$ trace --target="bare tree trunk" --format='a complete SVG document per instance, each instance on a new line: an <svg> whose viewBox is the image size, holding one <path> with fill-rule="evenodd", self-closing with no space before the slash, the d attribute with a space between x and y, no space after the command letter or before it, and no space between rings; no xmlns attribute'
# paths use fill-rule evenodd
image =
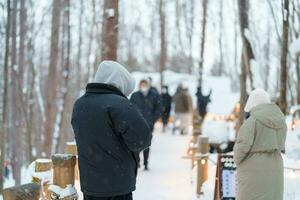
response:
<svg viewBox="0 0 300 200"><path fill-rule="evenodd" d="M193 70L193 66L192 47L192 42L194 31L194 16L195 0L189 0L188 2L184 3L184 7L187 9L183 12L184 14L186 29L186 34L188 41L188 49L189 47L188 56L188 62L186 63L188 68L188 73L191 74ZM178 28L180 32L180 25ZM181 16L177 16L178 18Z"/></svg>
<svg viewBox="0 0 300 200"><path fill-rule="evenodd" d="M288 48L289 28L289 0L283 0L283 8L282 12L283 16L283 26L282 39L281 54L280 65L281 63L280 80L280 92L279 105L283 113L287 113L288 106L287 105L287 62Z"/></svg>
<svg viewBox="0 0 300 200"><path fill-rule="evenodd" d="M8 97L8 75L9 77L8 68L8 63L10 47L9 45L10 35L10 25L11 17L10 0L7 0L7 19L6 28L5 49L4 64L3 79L4 77L3 86L3 95L2 93L3 98L2 107L2 111L1 115L2 120L0 136L1 157L0 158L0 194L4 193L3 192L4 175L3 177L3 175L4 169L3 169L6 152L6 143L7 139L6 139L8 123L8 107L7 103Z"/></svg>
<svg viewBox="0 0 300 200"><path fill-rule="evenodd" d="M297 57L296 60L296 64L297 80L297 104L300 105L300 57Z"/></svg>
<svg viewBox="0 0 300 200"><path fill-rule="evenodd" d="M58 50L58 46L59 34L60 24L61 0L53 0L52 9L51 36L50 62L49 67L49 72L47 77L46 88L46 103L45 110L46 118L44 121L44 151L45 155L49 157L51 153L52 145L52 139L54 130L56 113L57 110L56 106L57 94L56 90L57 88L57 72Z"/></svg>
<svg viewBox="0 0 300 200"><path fill-rule="evenodd" d="M77 54L77 59L76 63L77 67L77 74L76 87L77 89L81 88L82 84L81 85L82 80L81 67L81 61L80 63L82 52L81 50L82 46L82 21L83 16L84 8L83 0L80 0L80 5L79 22L79 27L78 31L79 37L78 47Z"/></svg>
<svg viewBox="0 0 300 200"><path fill-rule="evenodd" d="M102 29L101 55L101 59L104 60L117 60L117 56L118 38L118 18L119 12L118 7L119 1L117 0L104 0L104 5Z"/></svg>
<svg viewBox="0 0 300 200"><path fill-rule="evenodd" d="M296 101L297 105L300 105L300 57L298 54L295 59L295 63L297 78L297 87L296 85L297 93L297 97ZM295 22L297 17L299 23L300 21L300 8L299 10L300 1L291 1L293 9L292 16L292 24L296 24ZM296 26L291 26L291 28L293 31L296 39L297 38L299 37L300 28L299 26L297 31L295 27ZM296 4L297 2L297 6Z"/></svg>
<svg viewBox="0 0 300 200"><path fill-rule="evenodd" d="M26 129L24 136L26 139L26 143L23 145L26 145L25 151L26 153L26 163L28 164L32 161L32 157L31 153L32 149L31 138L31 131L29 131L28 127L30 127L32 122L29 117L30 117L30 107L32 107L32 105L30 105L30 97L32 96L30 81L31 76L30 75L30 68L27 64L26 66L25 57L25 39L27 32L27 15L26 0L21 0L20 3L20 14L19 19L20 23L19 36L20 34L19 49L19 77L18 81L20 97L20 102L22 111ZM23 95L22 86L23 84L27 85L26 88L25 92Z"/></svg>
<svg viewBox="0 0 300 200"><path fill-rule="evenodd" d="M218 74L220 76L224 74L224 68L225 68L223 60L223 46L222 41L223 43L222 39L223 33L223 1L221 0L219 3L220 7L219 8L219 41L218 39L219 45L219 53Z"/></svg>
<svg viewBox="0 0 300 200"><path fill-rule="evenodd" d="M239 122L239 126L243 123L244 117L244 108L246 103L247 97L247 73L249 74L251 87L252 89L254 88L250 68L250 60L254 58L254 55L251 46L250 42L248 40L245 35L245 30L248 29L249 23L248 15L249 7L249 2L248 0L244 0L242 1L237 1L238 3L239 19L240 26L240 30L242 39L243 48L242 46L241 68L240 81L240 108Z"/></svg>
<svg viewBox="0 0 300 200"><path fill-rule="evenodd" d="M175 20L177 31L178 39L180 50L181 52L185 52L183 50L184 48L182 38L181 25L180 20L182 11L181 13L181 5L179 1L181 0L176 0L176 22Z"/></svg>
<svg viewBox="0 0 300 200"><path fill-rule="evenodd" d="M160 25L160 40L161 38L160 45L160 84L161 88L162 88L164 84L164 80L163 73L165 69L166 58L167 54L166 46L165 33L165 17L164 4L163 0L160 0L159 3L159 7Z"/></svg>
<svg viewBox="0 0 300 200"><path fill-rule="evenodd" d="M66 56L62 58L63 64L63 82L61 90L62 95L61 102L61 111L60 109L58 115L60 115L58 125L59 129L58 132L59 132L56 144L55 151L55 152L59 152L59 148L61 143L61 139L64 138L65 132L64 134L63 125L66 119L66 114L67 108L66 110L67 104L68 90L69 92L68 86L70 74L70 52L71 46L70 25L70 0L65 0L65 6L66 8L63 17L64 15L63 24L64 29L67 33L67 40L66 44L67 44L66 52ZM64 36L62 39L65 40ZM64 48L64 44L62 47ZM61 50L64 51L64 49Z"/></svg>
<svg viewBox="0 0 300 200"><path fill-rule="evenodd" d="M265 45L264 51L265 59L266 60L263 72L264 88L267 92L269 88L269 82L270 66L270 52L271 36L271 29L269 26L268 29L267 41Z"/></svg>
<svg viewBox="0 0 300 200"><path fill-rule="evenodd" d="M84 83L85 84L91 81L92 73L93 66L91 66L91 58L90 58L92 50L92 45L94 41L94 37L96 22L96 13L97 15L95 8L95 0L92 0L92 20L91 29L89 35L89 39L87 52L86 61L86 66L85 66L88 70Z"/></svg>
<svg viewBox="0 0 300 200"><path fill-rule="evenodd" d="M17 185L21 183L21 170L23 158L23 145L22 141L23 139L21 123L22 119L19 110L21 107L21 95L19 84L19 66L17 63L17 26L18 0L13 0L12 24L12 30L11 34L12 40L11 65L11 90L10 94L11 100L9 101L10 105L10 118L11 122L10 123L9 132L11 143L11 150L12 154L11 163L13 171L13 176Z"/></svg>
<svg viewBox="0 0 300 200"><path fill-rule="evenodd" d="M24 73L25 63L25 43L26 27L27 11L25 5L26 0L20 0L20 14L19 18L20 26L19 32L20 38L19 45L19 71L20 77L22 77ZM23 84L23 79L21 79L21 83Z"/></svg>
<svg viewBox="0 0 300 200"><path fill-rule="evenodd" d="M200 56L199 67L199 83L198 83L201 90L202 90L203 71L204 58L205 42L206 25L207 21L207 8L208 0L203 0L202 3L203 14L202 17L202 27L201 42L200 46L201 46Z"/></svg>

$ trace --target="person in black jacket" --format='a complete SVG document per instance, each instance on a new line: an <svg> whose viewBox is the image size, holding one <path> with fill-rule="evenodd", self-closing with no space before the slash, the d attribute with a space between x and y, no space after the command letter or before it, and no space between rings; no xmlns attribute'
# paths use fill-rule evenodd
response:
<svg viewBox="0 0 300 200"><path fill-rule="evenodd" d="M125 97L133 91L135 85L135 81L131 75L123 66L116 62L112 61L103 61L99 67L95 77L94 83L89 83L86 88L86 93L75 102L72 117L72 124L78 149L78 158L80 177L81 189L84 195L84 200L132 200L132 193L135 189L137 172L137 160L135 154L150 146L151 138L152 137L149 126L136 106Z"/></svg>
<svg viewBox="0 0 300 200"><path fill-rule="evenodd" d="M164 86L162 89L162 95L161 93L162 99L162 116L163 128L163 132L165 132L166 127L168 124L169 119L171 110L172 98L168 92L168 86Z"/></svg>
<svg viewBox="0 0 300 200"><path fill-rule="evenodd" d="M132 94L131 98L131 102L137 105L148 124L151 130L151 132L153 131L155 122L160 118L161 114L162 107L161 98L159 94L159 93L154 92L154 90L150 89L150 85L148 80L141 80L139 86L139 91L136 92ZM148 148L143 151L144 161L145 170L148 170L148 160L149 156L150 148ZM137 154L138 160L139 163L139 154Z"/></svg>
<svg viewBox="0 0 300 200"><path fill-rule="evenodd" d="M197 90L196 97L197 95L198 112L201 117L201 121L203 121L207 113L207 106L211 101L210 97L212 92L212 90L210 90L209 94L205 96L202 92L201 87L198 87Z"/></svg>

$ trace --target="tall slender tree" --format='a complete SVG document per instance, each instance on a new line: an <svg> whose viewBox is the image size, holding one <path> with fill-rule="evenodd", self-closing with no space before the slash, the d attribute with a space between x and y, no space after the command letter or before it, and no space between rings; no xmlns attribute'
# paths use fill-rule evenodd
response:
<svg viewBox="0 0 300 200"><path fill-rule="evenodd" d="M202 3L202 7L203 11L202 16L202 31L201 35L200 52L199 71L199 83L198 83L201 90L202 90L203 72L204 59L205 41L206 32L207 14L208 0L203 0Z"/></svg>
<svg viewBox="0 0 300 200"><path fill-rule="evenodd" d="M288 109L287 100L287 79L288 75L287 70L287 60L288 50L289 30L289 14L290 16L289 7L289 0L282 0L282 6L283 4L282 13L283 18L282 35L281 54L280 63L281 67L280 74L280 92L279 105L281 109L284 113L287 113L287 107Z"/></svg>
<svg viewBox="0 0 300 200"><path fill-rule="evenodd" d="M118 36L118 22L119 10L118 6L119 4L119 0L104 0L104 5L103 9L104 9L103 13L102 32L101 52L101 56L102 60L117 60L117 56Z"/></svg>
<svg viewBox="0 0 300 200"><path fill-rule="evenodd" d="M66 32L65 37L62 38L63 42L62 49L63 53L65 50L66 52L62 58L62 63L63 67L62 72L62 82L60 91L61 93L61 98L60 102L61 104L60 106L61 108L58 113L58 128L59 126L58 133L58 137L56 143L55 150L56 151L51 153L59 152L59 149L61 142L65 137L64 137L66 133L64 131L63 126L66 122L67 108L69 103L68 102L69 86L70 72L70 58L71 44L70 15L70 0L64 0L64 4L63 25L63 31Z"/></svg>
<svg viewBox="0 0 300 200"><path fill-rule="evenodd" d="M159 2L159 7L160 25L160 80L161 78L160 83L161 88L162 88L164 84L164 80L163 73L165 69L166 61L167 51L165 35L165 17L164 2L165 1L161 0Z"/></svg>
<svg viewBox="0 0 300 200"><path fill-rule="evenodd" d="M20 67L17 62L18 58L18 54L17 47L18 49L17 40L17 26L18 8L19 0L13 0L12 18L11 25L12 26L11 35L12 40L11 45L11 66L10 68L11 84L9 95L10 100L9 101L9 109L10 117L9 115L10 125L9 130L11 150L11 162L13 173L13 177L15 180L16 184L20 184L21 180L21 170L23 159L22 150L23 146L23 142L22 128L21 124L22 122L22 118L20 114L21 108L21 96L22 94L20 88L20 77L19 73Z"/></svg>
<svg viewBox="0 0 300 200"><path fill-rule="evenodd" d="M242 41L242 49L241 64L240 85L240 108L239 125L241 125L243 121L244 117L244 111L243 109L245 106L247 98L247 77L249 76L251 87L252 88L254 88L253 83L253 81L250 68L250 60L255 58L254 57L254 56L252 48L250 42L247 38L245 34L245 30L247 30L249 26L248 11L249 13L249 0L240 0L242 1L237 1L238 3L239 20L240 26L240 30Z"/></svg>
<svg viewBox="0 0 300 200"><path fill-rule="evenodd" d="M0 134L0 146L1 150L0 155L0 193L1 195L3 191L4 175L4 169L3 169L5 158L7 145L6 144L7 139L6 137L7 133L8 119L8 104L7 106L8 98L8 78L9 74L8 70L9 66L9 57L10 45L9 47L10 39L10 27L11 15L10 0L7 0L7 14L6 29L5 44L5 48L4 65L3 76L4 80L3 81L3 91L2 106L1 121L2 119Z"/></svg>
<svg viewBox="0 0 300 200"><path fill-rule="evenodd" d="M52 139L54 130L56 113L57 109L56 107L57 95L57 83L58 81L57 76L58 72L57 68L58 60L58 53L59 47L58 49L59 35L60 26L61 4L61 0L53 0L52 7L51 35L50 57L49 70L46 82L46 86L45 90L46 92L45 97L46 95L45 109L46 119L44 119L44 152L46 156L50 156L52 147Z"/></svg>

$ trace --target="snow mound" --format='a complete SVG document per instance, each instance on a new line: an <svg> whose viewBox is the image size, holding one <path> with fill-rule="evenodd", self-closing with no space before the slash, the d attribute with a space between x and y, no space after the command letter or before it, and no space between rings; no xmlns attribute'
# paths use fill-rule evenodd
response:
<svg viewBox="0 0 300 200"><path fill-rule="evenodd" d="M230 135L230 127L229 127L227 122L223 120L217 120L219 121L211 120L208 120L204 121L202 128L203 135L207 136L209 139L209 143L221 144L227 142L228 142Z"/></svg>
<svg viewBox="0 0 300 200"><path fill-rule="evenodd" d="M71 185L67 185L66 188L62 188L56 185L50 185L48 189L48 190L52 192L60 198L58 199L61 199L72 196L77 196L77 192L75 188Z"/></svg>

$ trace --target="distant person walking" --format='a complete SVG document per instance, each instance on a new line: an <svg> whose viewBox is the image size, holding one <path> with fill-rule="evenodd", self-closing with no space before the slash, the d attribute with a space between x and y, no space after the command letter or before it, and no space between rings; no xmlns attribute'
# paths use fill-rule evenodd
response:
<svg viewBox="0 0 300 200"><path fill-rule="evenodd" d="M203 122L205 117L207 113L207 107L208 103L212 100L210 98L212 91L210 90L209 94L205 96L202 92L201 87L199 87L198 86L196 95L197 97L197 104L198 112L201 117L201 121Z"/></svg>
<svg viewBox="0 0 300 200"><path fill-rule="evenodd" d="M94 82L87 85L85 94L76 101L74 105L72 117L72 124L78 149L78 158L81 189L84 195L84 200L132 200L132 193L135 189L137 170L137 160L135 156L137 152L149 147L151 140L151 134L149 126L136 106L129 101L126 97L134 90L135 82L131 74L122 66L118 63L113 61L103 61L99 66L98 70L95 76Z"/></svg>
<svg viewBox="0 0 300 200"><path fill-rule="evenodd" d="M180 129L180 133L183 135L188 133L188 129L189 127L192 123L192 116L193 108L192 99L191 95L190 95L187 87L185 87L181 84L180 84L177 89L175 94L173 98L173 101L175 105L175 118L174 122L173 135L177 129Z"/></svg>
<svg viewBox="0 0 300 200"><path fill-rule="evenodd" d="M240 129L234 149L234 158L237 165L237 200L283 200L284 181L283 162L281 153L285 148L285 144L287 129L285 121L285 117L277 105L272 103L268 93L261 89L257 89L252 91L244 108L245 112L249 113L248 117L243 124Z"/></svg>
<svg viewBox="0 0 300 200"><path fill-rule="evenodd" d="M168 86L164 86L162 89L162 95L161 93L162 99L162 116L163 128L163 132L165 132L167 126L169 121L170 115L171 110L172 98L168 91Z"/></svg>
<svg viewBox="0 0 300 200"><path fill-rule="evenodd" d="M159 93L156 87L153 86L152 82L152 80L153 82L152 77L148 77L148 81L150 88L151 89L149 89L151 93L155 93L155 94L159 95Z"/></svg>
<svg viewBox="0 0 300 200"><path fill-rule="evenodd" d="M132 94L131 99L130 99L132 103L136 104L145 119L148 123L149 126L151 130L152 133L153 131L155 122L161 117L162 105L161 98L159 94L159 93L152 89L151 89L149 81L144 79L140 81L139 86L139 91L136 92ZM148 162L150 150L150 148L148 148L143 151L144 163L145 170L148 170ZM137 156L138 160L138 164L140 160L139 157L139 153Z"/></svg>

